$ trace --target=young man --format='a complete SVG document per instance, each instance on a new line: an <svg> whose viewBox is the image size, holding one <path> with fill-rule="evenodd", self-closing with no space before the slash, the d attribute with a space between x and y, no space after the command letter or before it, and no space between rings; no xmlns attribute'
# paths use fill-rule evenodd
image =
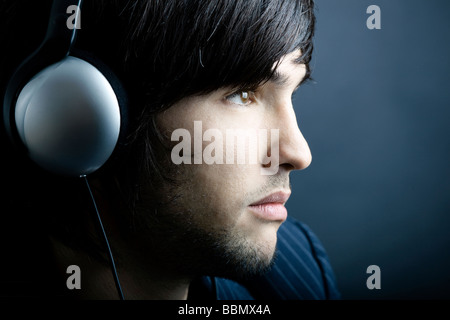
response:
<svg viewBox="0 0 450 320"><path fill-rule="evenodd" d="M325 299L339 296L327 256L314 234L303 224L286 217L285 203L291 194L289 173L306 168L312 160L309 148L298 127L291 100L293 93L309 77L314 19L312 0L248 0L242 1L168 0L164 1L86 1L81 10L81 23L74 49L110 67L122 82L128 97L127 131L119 150L105 167L88 177L113 251L121 286L126 299L242 299L265 298L294 299ZM87 193L76 179L66 179L40 171L11 150L5 160L10 169L6 178L9 188L6 206L11 230L6 240L15 245L8 248L10 266L29 265L39 259L39 276L33 275L49 289L44 292L52 296L91 299L116 299L118 295L101 239L92 219L93 209ZM2 40L10 50L2 53L2 88L17 65L36 48L45 31L50 4L33 4L9 1L2 6ZM225 138L238 131L257 132L257 143L247 145L245 161L239 161L238 147ZM66 287L67 268L75 264L81 271L81 289ZM16 295L27 294L29 287L21 288L14 287ZM28 248L33 245L38 249L34 253ZM250 149L255 152L251 162Z"/></svg>

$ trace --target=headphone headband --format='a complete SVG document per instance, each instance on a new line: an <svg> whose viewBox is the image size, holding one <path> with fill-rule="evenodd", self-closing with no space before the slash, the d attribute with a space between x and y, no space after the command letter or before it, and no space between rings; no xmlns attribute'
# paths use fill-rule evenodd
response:
<svg viewBox="0 0 450 320"><path fill-rule="evenodd" d="M54 1L51 10L49 22L45 38L41 47L45 46L47 43L51 45L53 54L62 57L69 54L71 48L76 39L77 28L68 28L66 24L67 20L67 10L70 6L75 5L80 9L83 2L82 0L62 0L58 1ZM75 19L79 18L78 13Z"/></svg>
<svg viewBox="0 0 450 320"><path fill-rule="evenodd" d="M3 104L3 121L5 126L6 132L15 145L21 145L16 142L20 139L14 124L14 107L21 89L36 73L48 66L56 62L61 60L69 54L76 37L77 28L67 29L66 22L68 17L66 11L69 6L76 5L81 8L83 0L62 0L53 2L51 9L49 21L45 38L37 50L36 50L25 60L21 63L12 76L6 89Z"/></svg>
<svg viewBox="0 0 450 320"><path fill-rule="evenodd" d="M3 106L4 125L7 133L14 146L27 155L37 164L48 171L68 176L80 176L92 173L104 165L115 150L124 131L123 116L126 112L126 94L112 71L100 63L95 63L95 56L90 59L80 58L71 50L76 39L81 0L55 0L52 6L46 35L41 45L16 70L6 87ZM73 28L69 23L76 8Z"/></svg>

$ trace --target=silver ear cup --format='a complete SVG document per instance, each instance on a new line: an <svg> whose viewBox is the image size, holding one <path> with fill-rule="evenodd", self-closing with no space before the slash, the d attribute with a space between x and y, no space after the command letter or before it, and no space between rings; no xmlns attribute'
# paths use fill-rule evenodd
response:
<svg viewBox="0 0 450 320"><path fill-rule="evenodd" d="M100 71L86 61L69 56L63 60L48 67L36 75L22 90L17 100L15 111L16 126L20 137L27 149L31 159L46 170L59 174L69 176L77 176L90 174L98 169L108 160L116 146L119 135L121 122L119 104L116 96L109 82Z"/></svg>

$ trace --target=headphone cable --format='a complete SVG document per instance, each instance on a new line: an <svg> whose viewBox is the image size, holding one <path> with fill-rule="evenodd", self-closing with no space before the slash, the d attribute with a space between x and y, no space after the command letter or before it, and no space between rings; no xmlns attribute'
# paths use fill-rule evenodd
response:
<svg viewBox="0 0 450 320"><path fill-rule="evenodd" d="M120 298L120 300L124 300L124 296L122 290L119 280L114 260L107 236L105 231L95 199L92 192L88 181L86 175L79 176L84 179L95 209L99 226L102 232L104 241L107 249L113 275L116 287L117 290Z"/></svg>

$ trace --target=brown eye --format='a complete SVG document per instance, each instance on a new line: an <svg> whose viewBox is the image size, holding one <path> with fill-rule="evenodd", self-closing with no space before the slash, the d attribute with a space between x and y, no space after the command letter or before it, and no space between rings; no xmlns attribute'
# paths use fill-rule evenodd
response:
<svg viewBox="0 0 450 320"><path fill-rule="evenodd" d="M238 91L226 97L227 100L235 104L244 106L248 105L252 103L252 99L253 93L249 91Z"/></svg>
<svg viewBox="0 0 450 320"><path fill-rule="evenodd" d="M243 103L246 104L249 102L249 93L245 91L242 91L240 94L240 98Z"/></svg>

